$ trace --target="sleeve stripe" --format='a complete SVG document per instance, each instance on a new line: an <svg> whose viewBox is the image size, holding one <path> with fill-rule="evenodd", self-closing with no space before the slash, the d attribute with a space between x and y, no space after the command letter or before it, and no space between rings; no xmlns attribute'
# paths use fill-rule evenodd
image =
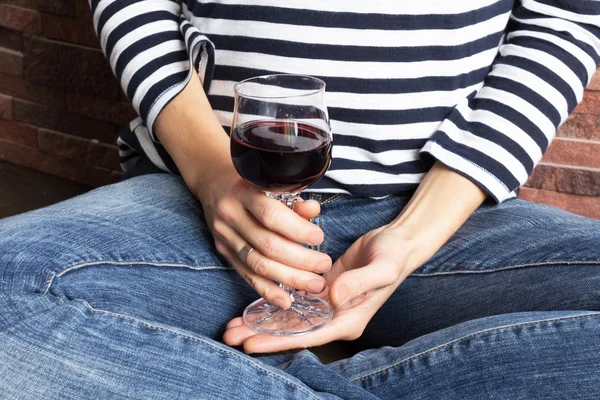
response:
<svg viewBox="0 0 600 400"><path fill-rule="evenodd" d="M569 6L565 6L561 8L554 7L539 1L531 0L522 0L523 7L535 12L549 16L578 22L586 24L598 24L598 4L595 9L591 4L589 8L583 6L592 3L597 3L597 1L581 1L569 0L562 3L572 5L574 9L580 8L582 9L575 12L569 10Z"/></svg>
<svg viewBox="0 0 600 400"><path fill-rule="evenodd" d="M513 108L499 101L493 99L475 98L471 105L473 109L482 109L499 115L506 119L508 119L517 126L531 138L543 152L548 147L549 143L548 139L541 129L537 126L525 115L517 111Z"/></svg>
<svg viewBox="0 0 600 400"><path fill-rule="evenodd" d="M186 50L168 53L160 57L155 58L142 66L136 71L133 74L127 85L123 84L123 87L127 87L126 93L130 100L134 96L136 91L140 84L163 65L172 64L176 62L189 59Z"/></svg>
<svg viewBox="0 0 600 400"><path fill-rule="evenodd" d="M519 69L527 71L534 71L537 76L554 86L561 94L566 101L570 110L574 109L578 103L576 96L573 92L568 84L563 80L548 66L540 64L527 58L516 56L507 56L498 60L495 65L506 65L513 66Z"/></svg>
<svg viewBox="0 0 600 400"><path fill-rule="evenodd" d="M151 75L146 78L138 87L132 99L133 104L140 104L140 109L137 111L143 116L147 114L141 111L143 101L142 99L148 95L152 86L154 86L169 78L186 72L189 65L189 61L185 61L181 61L163 66L157 70Z"/></svg>
<svg viewBox="0 0 600 400"><path fill-rule="evenodd" d="M517 31L513 31L506 36L508 40L519 37L527 37L540 39L560 47L566 52L577 58L585 67L589 78L595 73L597 67L594 59L582 49L576 45L555 35L543 32L539 32L521 30Z"/></svg>
<svg viewBox="0 0 600 400"><path fill-rule="evenodd" d="M166 32L158 33L145 37L134 43L122 52L121 53L115 65L115 74L120 79L124 70L131 61L139 54L149 49L172 41L180 44L181 48L183 48L183 41L179 31L170 31Z"/></svg>
<svg viewBox="0 0 600 400"><path fill-rule="evenodd" d="M552 125L552 130L555 130L561 122L561 117L552 104L543 96L533 90L521 81L516 81L501 77L495 76L490 76L486 82L486 86L498 90L510 93L517 96L536 109L548 119ZM512 108L519 109L522 113L526 114L529 109L520 110L518 106Z"/></svg>
<svg viewBox="0 0 600 400"><path fill-rule="evenodd" d="M567 102L563 95L553 86L545 80L534 74L528 71L512 65L506 64L496 64L488 77L494 76L508 79L515 82L527 82L527 86L533 91L537 93L542 94L549 104L552 105L560 116L560 123L564 122L568 117L568 111L569 107Z"/></svg>
<svg viewBox="0 0 600 400"><path fill-rule="evenodd" d="M106 46L104 50L106 55L109 59L117 43L123 41L123 43L132 43L136 41L135 38L160 31L169 30L170 21L174 20L171 12L162 11L154 11L136 16L127 21L127 23L120 25L107 34ZM127 46L120 43L120 47ZM137 36L133 35L134 32Z"/></svg>
<svg viewBox="0 0 600 400"><path fill-rule="evenodd" d="M433 137L432 141L436 142L451 151L479 166L492 174L505 187L504 191L511 187L518 187L522 182L518 181L512 173L508 169L506 165L496 159L496 155L492 154L488 151L482 152L477 149L455 141L443 130L438 130Z"/></svg>
<svg viewBox="0 0 600 400"><path fill-rule="evenodd" d="M514 16L513 13L512 19L523 24L533 25L548 28L554 31L562 31L569 32L574 38L587 44L593 49L597 57L600 57L600 37L595 36L593 33L581 27L577 24L572 22L560 19L550 18L521 19Z"/></svg>
<svg viewBox="0 0 600 400"><path fill-rule="evenodd" d="M97 2L97 6L92 6L93 20L94 28L95 26L97 36L100 37L98 29L99 21L101 17L104 12L104 10L117 1L115 0L100 0Z"/></svg>
<svg viewBox="0 0 600 400"><path fill-rule="evenodd" d="M105 10L99 20L97 28L98 35L101 39L101 44L103 51L106 47L106 39L112 30L136 16L150 12L157 11L167 11L174 15L173 19L176 20L181 12L181 7L175 2L164 0L150 0L136 1L130 4L121 0Z"/></svg>
<svg viewBox="0 0 600 400"><path fill-rule="evenodd" d="M473 180L477 183L488 193L493 197L496 202L501 202L512 196L509 189L499 180L485 168L476 164L472 161L461 156L455 152L444 147L434 141L429 141L422 150L421 153L429 154L450 168Z"/></svg>
<svg viewBox="0 0 600 400"><path fill-rule="evenodd" d="M595 63L600 62L600 55L596 52L596 48L589 43L578 39L572 36L570 32L563 31L557 32L549 28L542 26L519 22L512 16L512 23L516 31L522 31L543 33L547 34L558 39L561 39L573 44L583 50L587 55L593 59Z"/></svg>
<svg viewBox="0 0 600 400"><path fill-rule="evenodd" d="M476 117L481 114L474 114L469 115L469 112L473 113L472 109L466 107L459 107L452 115L449 119L453 124L465 134L470 131L473 135L494 143L502 147L516 159L522 163L525 170L531 172L535 163L541 158L542 152L540 147L532 140L523 140L518 134L508 133L494 129L487 121L478 120ZM448 129L439 128L449 134Z"/></svg>
<svg viewBox="0 0 600 400"><path fill-rule="evenodd" d="M522 37L524 36L511 39L511 45L518 46L523 48L541 51L561 61L572 73L579 81L582 88L584 88L591 76L589 76L584 64L574 55L566 51L555 44L542 39L542 40L530 37Z"/></svg>
<svg viewBox="0 0 600 400"><path fill-rule="evenodd" d="M570 68L557 58L543 51L509 44L501 47L500 52L501 56L516 56L529 59L539 64L544 65L552 66L553 71L563 80L568 84L572 92L575 96L578 103L582 99L584 87L580 80Z"/></svg>
<svg viewBox="0 0 600 400"><path fill-rule="evenodd" d="M498 142L492 141L480 136L472 134L469 130L461 130L452 120L447 120L441 125L439 130L443 132L454 142L478 151L483 154L493 155L493 159L503 165L513 178L520 182L525 182L528 176L528 172L521 161L502 146Z"/></svg>
<svg viewBox="0 0 600 400"><path fill-rule="evenodd" d="M500 132L513 142L517 144L524 150L531 160L536 160L541 158L542 152L540 144L535 141L520 127L512 121L505 118L497 112L490 111L484 108L480 108L474 109L469 107L468 104L461 105L457 109L463 119L469 123L479 123L488 127L496 132Z"/></svg>
<svg viewBox="0 0 600 400"><path fill-rule="evenodd" d="M180 40L171 40L159 44L146 50L140 52L136 52L136 56L127 62L126 66L122 72L118 71L122 87L130 91L130 80L134 74L162 55L173 53L182 54L181 52L185 52L182 57L179 57L177 61L183 61L188 60L187 52L184 43Z"/></svg>

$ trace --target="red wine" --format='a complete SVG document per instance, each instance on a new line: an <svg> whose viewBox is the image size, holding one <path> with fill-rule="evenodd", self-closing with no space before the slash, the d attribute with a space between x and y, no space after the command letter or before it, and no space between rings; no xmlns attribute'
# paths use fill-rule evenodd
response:
<svg viewBox="0 0 600 400"><path fill-rule="evenodd" d="M328 133L315 126L299 122L276 120L250 121L239 125L232 131L231 153L234 166L240 175L247 181L259 189L275 193L298 192L317 181L325 172L329 166L331 158L331 141Z"/></svg>

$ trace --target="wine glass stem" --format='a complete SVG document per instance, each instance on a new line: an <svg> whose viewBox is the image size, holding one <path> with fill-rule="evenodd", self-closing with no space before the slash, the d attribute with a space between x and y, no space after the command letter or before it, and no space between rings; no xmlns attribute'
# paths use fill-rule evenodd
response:
<svg viewBox="0 0 600 400"><path fill-rule="evenodd" d="M299 197L299 192L285 193L274 193L266 192L267 196L274 199L279 201L285 205L292 210L293 210L296 203ZM294 288L289 287L280 283L279 286L287 292L291 300L293 304L295 299L294 297L296 292Z"/></svg>

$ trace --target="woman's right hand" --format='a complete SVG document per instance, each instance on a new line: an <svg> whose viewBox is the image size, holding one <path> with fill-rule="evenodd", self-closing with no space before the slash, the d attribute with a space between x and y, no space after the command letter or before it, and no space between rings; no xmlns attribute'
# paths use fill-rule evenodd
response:
<svg viewBox="0 0 600 400"><path fill-rule="evenodd" d="M325 287L325 279L316 273L327 272L332 264L329 256L304 247L299 244L318 245L323 241L323 233L320 228L307 220L317 216L321 208L315 200L297 203L294 211L247 184L237 173L231 160L228 138L210 105L197 75L193 73L190 81L183 91L165 107L156 120L155 131L162 144L174 160L188 187L202 204L206 221L213 235L217 251L227 259L241 276L266 300L286 309L292 304L289 295L272 280L296 289L320 293ZM247 243L254 248L243 262L237 255Z"/></svg>
<svg viewBox="0 0 600 400"><path fill-rule="evenodd" d="M297 202L293 211L279 201L270 198L260 191L246 183L237 173L231 163L227 162L211 172L212 178L192 189L202 204L206 221L212 233L217 251L224 256L240 275L267 301L285 309L289 308L291 302L288 293L273 282L273 280L293 288L314 293L321 293L326 287L326 280L317 273L327 272L331 267L332 259L327 255L305 247L299 244L320 245L324 238L322 230L308 220L320 214L320 205L314 200ZM242 261L238 254L247 243L254 249Z"/></svg>

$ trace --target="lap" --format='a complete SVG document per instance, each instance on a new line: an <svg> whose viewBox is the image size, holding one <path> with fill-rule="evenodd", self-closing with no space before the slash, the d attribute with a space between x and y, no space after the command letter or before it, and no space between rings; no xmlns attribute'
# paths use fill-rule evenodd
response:
<svg viewBox="0 0 600 400"><path fill-rule="evenodd" d="M216 252L199 204L178 177L164 174L142 176L104 187L56 205L0 221L0 276L3 283L0 294L13 300L0 305L4 315L20 318L30 312L39 312L40 292L50 298L85 301L90 307L185 329L219 340L227 321L241 313L244 307L258 296ZM10 317L4 323L11 324Z"/></svg>
<svg viewBox="0 0 600 400"><path fill-rule="evenodd" d="M511 200L497 206L485 205L479 208L456 234L426 263L405 280L372 320L360 340L355 343L355 350L385 346L398 346L419 336L469 320L499 314L527 311L576 310L600 310L600 221L589 219L551 207L519 200ZM386 223L398 213L404 204L402 199L386 199L372 206L367 218L361 217L364 231ZM348 215L357 215L358 211L345 210ZM334 224L336 230L349 222ZM330 215L328 220L337 219L336 215ZM336 234L326 230L326 236Z"/></svg>
<svg viewBox="0 0 600 400"><path fill-rule="evenodd" d="M178 177L162 174L138 177L105 187L51 207L0 221L0 273L3 296L46 293L66 299L82 299L95 308L179 327L218 339L229 319L240 314L246 305L256 298L256 294L216 252L200 206ZM368 326L358 348L399 345L418 336L468 320L497 314L524 311L579 309L597 310L600 286L599 259L600 222L584 218L549 207L512 199L498 206L482 206L436 255L404 282ZM312 195L322 202L322 214L314 221L325 230L325 241L320 249L336 259L361 235L394 219L410 197L391 197L381 200L334 196ZM27 307L28 302L13 302L13 307Z"/></svg>
<svg viewBox="0 0 600 400"><path fill-rule="evenodd" d="M346 380L360 381L361 390L372 391L374 375L388 383L375 386L389 391L399 382L406 382L405 370L394 368L403 375L396 379L383 372L386 363L398 364L406 358L416 360L437 340L453 342L464 333L460 322L503 313L563 309L598 310L600 280L598 270L598 222L530 203L511 200L498 207L482 207L432 259L405 281L370 323L357 348L396 346L419 336L416 350L409 347L386 351L391 358L368 352L323 370L312 362L304 369L301 356L284 366L284 375L217 342L224 325L257 296L214 250L200 207L179 178L167 175L152 175L135 178L44 209L0 221L0 336L13 347L0 353L5 362L20 351L29 352L35 344L35 356L22 355L21 360L35 359L44 374L32 370L32 377L52 380L56 369L63 370L66 381L80 375L82 385L72 390L83 390L89 383L84 368L95 374L106 365L126 366L123 374L113 374L111 382L119 384L143 375L147 381L139 387L156 388L151 377L183 368L166 388L197 391L218 382L231 388L235 381L227 382L211 371L243 366L227 375L262 382L263 376L274 377L275 390L294 389L290 397L306 398L311 391L302 383L325 393L334 381L338 393ZM394 219L409 197L394 197L378 201L340 196L325 196L322 214L315 222L323 227L327 238L321 249L336 258L359 236ZM518 315L490 321L490 330L518 320ZM421 387L423 373L435 373L428 365L425 372L411 372L415 387ZM22 363L8 371L14 379L33 364ZM510 337L512 348L517 353L524 349ZM437 380L448 371L448 364L440 369ZM447 360L450 364L461 363L462 356ZM570 322L573 313L559 314ZM445 330L448 326L457 326L455 333ZM101 382L97 390L105 390L107 382ZM61 359L75 369L65 369ZM320 371L310 376L302 371ZM346 373L355 367L353 377ZM557 343L564 337L557 333ZM357 390L353 383L347 390Z"/></svg>

